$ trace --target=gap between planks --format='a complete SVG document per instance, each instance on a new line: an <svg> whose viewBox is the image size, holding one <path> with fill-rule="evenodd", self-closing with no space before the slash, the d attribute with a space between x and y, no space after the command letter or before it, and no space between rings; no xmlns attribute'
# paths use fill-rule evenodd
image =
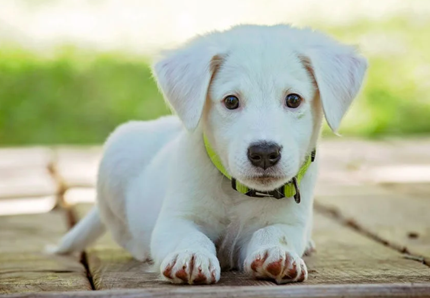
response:
<svg viewBox="0 0 430 298"><path fill-rule="evenodd" d="M67 217L67 224L69 231L77 222L77 220L71 206L70 206L65 202L64 197L65 194L68 189L67 185L60 175L58 171L57 161L58 159L57 154L54 154L53 157L47 167L50 174L54 180L57 184L58 188L57 199L57 204L56 208L59 208L64 210ZM80 262L84 268L86 273L87 278L92 290L96 290L94 284L92 275L89 269L87 255L84 250L80 255Z"/></svg>
<svg viewBox="0 0 430 298"><path fill-rule="evenodd" d="M341 225L353 230L365 237L373 241L386 247L407 255L403 255L407 259L414 260L429 266L425 259L416 255L410 254L407 248L388 241L367 229L354 220L349 218L342 214L342 212L319 203L315 201L315 211L324 217L333 219ZM68 216L68 224L70 228L77 222L77 217L72 207L65 202L64 197L66 192L69 188L61 176L56 165L57 165L55 160L48 167L55 180L58 184L59 191L58 196L59 207L64 209ZM92 289L95 290L95 286L89 265L88 256L84 251L81 256L81 263L84 267L87 275L87 277Z"/></svg>
<svg viewBox="0 0 430 298"><path fill-rule="evenodd" d="M353 219L343 216L341 212L335 208L331 208L322 204L315 200L314 205L314 210L337 221L338 223L347 227L359 233L364 236L373 240L385 246L404 254L404 258L416 261L430 267L430 262L423 256L416 255L411 253L406 246L398 245L382 238L375 233L359 224L359 222Z"/></svg>
<svg viewBox="0 0 430 298"><path fill-rule="evenodd" d="M57 185L57 203L56 207L67 209L63 207L65 207L64 194L66 193L67 189L66 183L64 181L58 171L58 157L56 151L52 154L52 157L47 166L47 169L53 179ZM69 228L71 228L74 224L75 223L71 223L71 219L69 217L68 219Z"/></svg>
<svg viewBox="0 0 430 298"><path fill-rule="evenodd" d="M85 251L82 251L80 257L80 263L84 266L86 273L87 278L90 284L92 290L96 290L91 272L89 269L88 260L87 255ZM64 208L68 217L68 222L69 228L72 228L77 222L76 217L71 207L65 206L64 207Z"/></svg>
<svg viewBox="0 0 430 298"><path fill-rule="evenodd" d="M401 253L408 253L404 257L407 259L418 261L428 266L428 264L424 262L424 258L410 254L405 247L396 246L367 230L354 221L342 215L340 211L331 208L317 202L315 202L315 212L321 216L334 220L339 224L348 228L377 243ZM60 198L63 203L61 208L64 208L68 216L68 221L69 227L73 226L77 223L79 216L75 213L74 206L69 206L63 199L64 193L69 188L65 187L63 192ZM92 290L96 290L95 282L90 269L89 260L89 256L85 251L81 255L81 263L84 267Z"/></svg>

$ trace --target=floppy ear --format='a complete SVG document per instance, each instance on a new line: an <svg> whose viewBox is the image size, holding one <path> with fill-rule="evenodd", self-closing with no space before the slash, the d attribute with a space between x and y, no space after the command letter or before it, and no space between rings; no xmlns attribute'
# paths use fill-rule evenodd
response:
<svg viewBox="0 0 430 298"><path fill-rule="evenodd" d="M213 73L219 60L214 49L205 42L198 39L187 44L180 49L164 52L161 58L153 65L153 71L159 86L165 98L179 117L187 129L191 131L196 128L200 120L206 99L209 85Z"/></svg>
<svg viewBox="0 0 430 298"><path fill-rule="evenodd" d="M316 82L319 92L326 120L330 127L335 133L338 129L341 121L346 112L359 91L367 68L367 62L365 58L356 53L355 48L339 44L333 41L317 46L310 46L307 51L303 60L307 68L312 74Z"/></svg>

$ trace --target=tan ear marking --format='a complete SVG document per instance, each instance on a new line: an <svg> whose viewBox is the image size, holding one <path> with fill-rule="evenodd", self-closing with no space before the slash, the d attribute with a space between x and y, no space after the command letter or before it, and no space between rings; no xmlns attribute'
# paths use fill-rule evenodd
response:
<svg viewBox="0 0 430 298"><path fill-rule="evenodd" d="M220 55L214 55L210 62L210 71L212 74L212 78L218 70L225 58Z"/></svg>
<svg viewBox="0 0 430 298"><path fill-rule="evenodd" d="M327 123L335 133L338 129L342 119L356 96L362 84L367 65L366 60L359 54L354 51L352 47L336 44L328 45L322 47L312 46L299 56L304 66L310 75L314 85L317 89Z"/></svg>
<svg viewBox="0 0 430 298"><path fill-rule="evenodd" d="M213 56L210 62L210 69L211 77L209 83L206 97L210 96L209 95L209 91L212 84L213 79L214 79L216 74L220 68L225 58L223 56L219 55L214 55L216 56Z"/></svg>
<svg viewBox="0 0 430 298"><path fill-rule="evenodd" d="M299 58L312 79L312 83L315 88L318 89L318 85L316 79L315 80L314 70L313 70L311 62L309 58L304 56L299 56Z"/></svg>

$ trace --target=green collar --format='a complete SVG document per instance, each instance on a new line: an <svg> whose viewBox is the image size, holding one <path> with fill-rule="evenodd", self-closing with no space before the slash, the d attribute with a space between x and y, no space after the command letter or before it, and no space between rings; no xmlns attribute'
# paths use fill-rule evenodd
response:
<svg viewBox="0 0 430 298"><path fill-rule="evenodd" d="M286 197L293 197L297 203L300 203L300 195L299 186L302 179L309 167L311 163L315 160L316 150L314 149L311 154L307 158L304 164L299 170L298 174L288 182L279 188L271 191L259 191L249 188L238 181L235 178L231 177L222 164L220 158L213 149L210 144L205 135L204 136L204 142L207 153L212 162L219 171L226 177L231 180L232 188L241 193L251 197L272 197L278 199Z"/></svg>

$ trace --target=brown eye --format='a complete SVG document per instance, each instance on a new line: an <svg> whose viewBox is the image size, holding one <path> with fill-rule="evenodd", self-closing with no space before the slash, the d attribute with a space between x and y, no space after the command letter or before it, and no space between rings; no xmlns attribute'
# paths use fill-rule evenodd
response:
<svg viewBox="0 0 430 298"><path fill-rule="evenodd" d="M286 100L286 105L290 108L298 108L300 105L302 101L302 98L297 94L292 93L292 94L287 95Z"/></svg>
<svg viewBox="0 0 430 298"><path fill-rule="evenodd" d="M224 105L225 105L227 109L233 110L238 108L239 106L239 100L236 96L232 95L228 95L224 100Z"/></svg>

